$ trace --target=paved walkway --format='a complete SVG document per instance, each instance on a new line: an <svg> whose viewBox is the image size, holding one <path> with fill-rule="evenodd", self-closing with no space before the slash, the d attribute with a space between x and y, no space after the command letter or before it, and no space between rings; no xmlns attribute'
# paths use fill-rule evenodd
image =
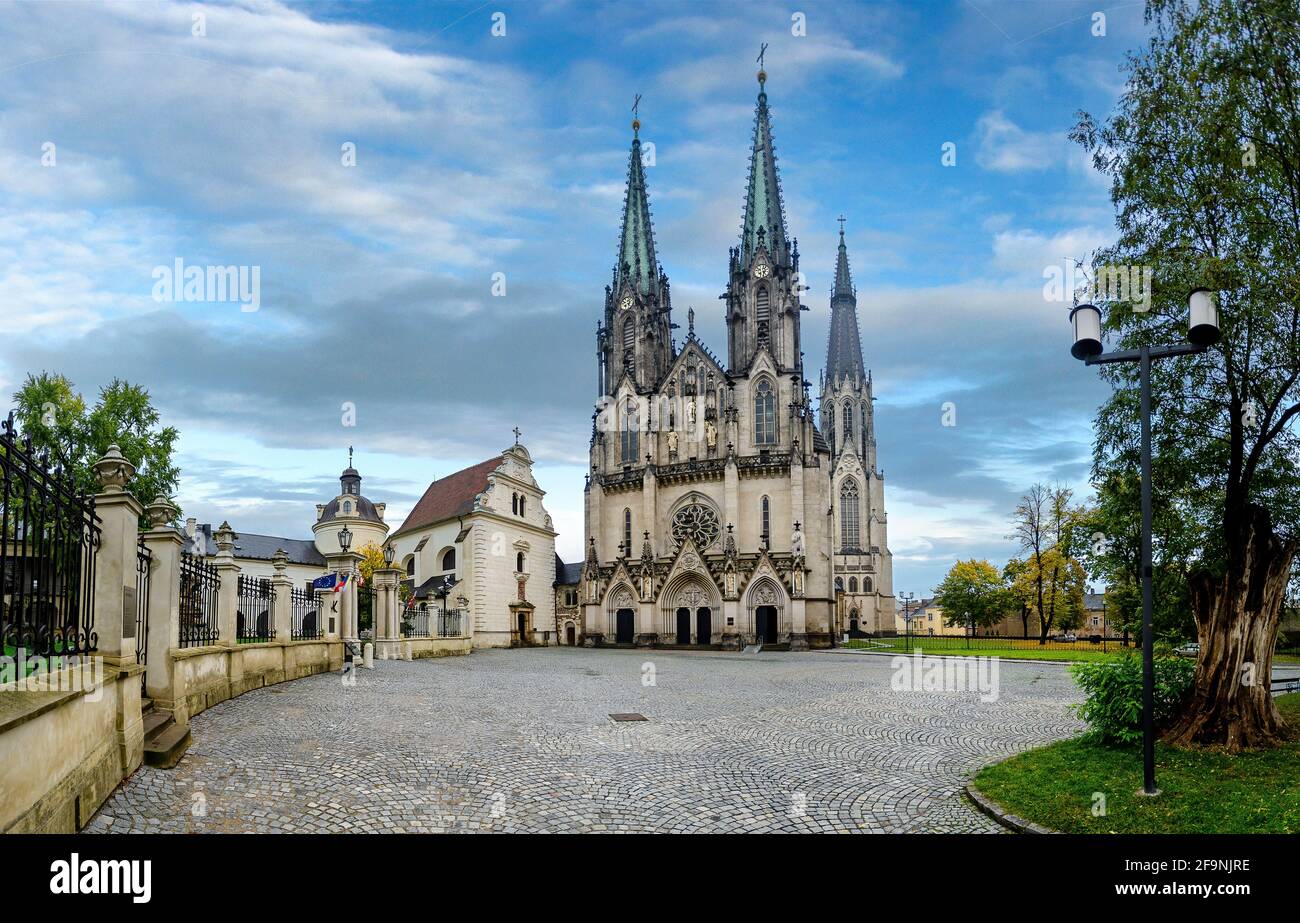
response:
<svg viewBox="0 0 1300 923"><path fill-rule="evenodd" d="M254 691L210 709L192 721L193 745L175 770L142 768L111 796L87 828L95 832L555 831L758 832L767 831L932 832L998 832L998 828L959 798L960 788L983 764L1014 752L1078 733L1082 726L1066 707L1080 698L1065 668L1002 662L998 701L984 704L976 693L893 691L891 659L786 653L749 654L552 649L477 652L468 657L378 664L348 688L332 673ZM610 713L644 713L647 722L615 723ZM652 669L654 686L642 683Z"/></svg>

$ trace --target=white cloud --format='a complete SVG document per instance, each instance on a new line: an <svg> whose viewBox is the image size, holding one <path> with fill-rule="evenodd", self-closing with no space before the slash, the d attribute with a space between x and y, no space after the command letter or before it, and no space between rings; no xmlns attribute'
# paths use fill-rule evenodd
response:
<svg viewBox="0 0 1300 923"><path fill-rule="evenodd" d="M982 168L1000 172L1049 169L1064 160L1068 140L1064 132L1034 132L1023 129L1014 123L1000 110L993 110L982 116L976 126L978 145L976 160Z"/></svg>

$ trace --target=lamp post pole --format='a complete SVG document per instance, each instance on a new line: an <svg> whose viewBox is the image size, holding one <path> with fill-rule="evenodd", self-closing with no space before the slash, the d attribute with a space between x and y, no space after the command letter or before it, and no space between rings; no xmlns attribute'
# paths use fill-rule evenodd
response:
<svg viewBox="0 0 1300 923"><path fill-rule="evenodd" d="M1198 288L1189 295L1189 343L1172 346L1142 346L1136 349L1104 353L1101 341L1100 310L1091 304L1077 305L1071 312L1075 335L1072 355L1090 365L1135 361L1139 366L1140 414L1141 422L1140 449L1141 486L1141 547L1143 695L1142 718L1143 742L1143 795L1154 796L1161 793L1156 783L1155 768L1153 618L1151 445L1150 422L1151 396L1150 376L1151 361L1155 359L1202 353L1220 339L1217 311L1211 292Z"/></svg>

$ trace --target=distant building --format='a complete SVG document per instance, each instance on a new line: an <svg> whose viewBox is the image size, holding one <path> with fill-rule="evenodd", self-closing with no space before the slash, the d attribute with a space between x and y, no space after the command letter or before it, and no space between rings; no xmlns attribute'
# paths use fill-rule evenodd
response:
<svg viewBox="0 0 1300 923"><path fill-rule="evenodd" d="M582 562L565 564L557 554L555 558L556 575L555 584L555 625L556 637L560 645L573 646L579 645L585 632L579 593L583 566Z"/></svg>

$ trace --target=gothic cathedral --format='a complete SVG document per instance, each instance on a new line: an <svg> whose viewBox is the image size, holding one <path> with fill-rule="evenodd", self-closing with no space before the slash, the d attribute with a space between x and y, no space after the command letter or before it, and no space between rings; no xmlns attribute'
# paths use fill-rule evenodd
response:
<svg viewBox="0 0 1300 923"><path fill-rule="evenodd" d="M823 373L818 426L803 365L798 241L788 238L763 74L761 70L740 243L730 251L725 306L728 341L725 364L695 336L693 311L680 349L672 336L670 281L657 260L637 120L632 141L619 251L597 336L599 400L594 415L585 503L586 554L581 587L587 645L789 645L791 650L829 646L845 634L894 632L892 560L887 544L882 472L877 468L870 375L863 370L855 297L841 228L826 368Z"/></svg>

